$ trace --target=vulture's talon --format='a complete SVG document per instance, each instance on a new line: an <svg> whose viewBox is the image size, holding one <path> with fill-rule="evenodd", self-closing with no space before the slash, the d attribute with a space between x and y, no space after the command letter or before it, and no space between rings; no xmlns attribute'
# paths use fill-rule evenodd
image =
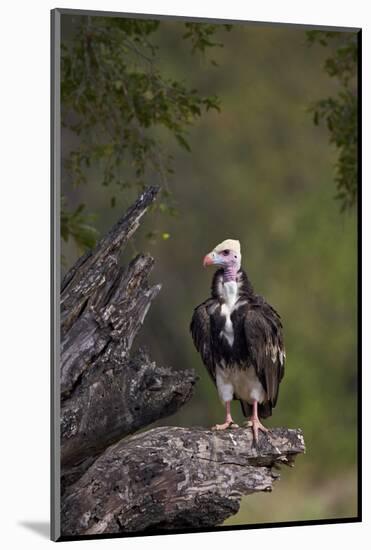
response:
<svg viewBox="0 0 371 550"><path fill-rule="evenodd" d="M259 441L259 430L260 430L265 433L269 431L266 427L262 425L259 419L260 418L253 418L249 420L248 425L252 428L253 436L254 441L257 442Z"/></svg>
<svg viewBox="0 0 371 550"><path fill-rule="evenodd" d="M216 431L222 431L228 429L232 429L240 427L235 423L232 421L226 421L225 423L221 424L217 424L211 428L211 430Z"/></svg>

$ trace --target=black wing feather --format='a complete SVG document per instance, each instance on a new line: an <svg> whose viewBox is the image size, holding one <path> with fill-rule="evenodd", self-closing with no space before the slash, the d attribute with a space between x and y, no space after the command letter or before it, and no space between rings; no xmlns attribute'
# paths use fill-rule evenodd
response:
<svg viewBox="0 0 371 550"><path fill-rule="evenodd" d="M279 391L279 386L284 374L285 353L283 344L282 329L282 324L278 314L268 303L264 302L248 308L247 308L244 322L245 334L249 357L256 370L257 375L267 394L267 399L271 404L273 408L276 405Z"/></svg>
<svg viewBox="0 0 371 550"><path fill-rule="evenodd" d="M207 369L215 385L216 383L215 363L214 361L211 340L211 327L210 316L208 310L208 306L211 306L214 301L213 299L209 299L198 306L194 311L191 322L190 329L195 346L202 358L203 362Z"/></svg>

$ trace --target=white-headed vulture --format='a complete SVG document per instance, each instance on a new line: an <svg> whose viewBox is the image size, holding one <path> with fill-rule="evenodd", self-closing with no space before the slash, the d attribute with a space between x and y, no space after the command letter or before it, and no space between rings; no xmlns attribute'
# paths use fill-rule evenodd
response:
<svg viewBox="0 0 371 550"><path fill-rule="evenodd" d="M254 438L257 442L259 430L267 431L258 418L268 418L277 402L279 386L284 374L285 354L280 316L266 301L263 297L256 294L246 274L241 268L241 256L239 240L227 239L213 249L204 259L204 266L215 265L220 267L213 276L211 291L211 297L195 308L190 327L194 343L218 391L220 397L226 408L226 416L224 424L217 424L213 429L222 430L231 427L236 427L231 415L230 404L233 399L240 400L244 415L249 418L249 424L252 428Z"/></svg>

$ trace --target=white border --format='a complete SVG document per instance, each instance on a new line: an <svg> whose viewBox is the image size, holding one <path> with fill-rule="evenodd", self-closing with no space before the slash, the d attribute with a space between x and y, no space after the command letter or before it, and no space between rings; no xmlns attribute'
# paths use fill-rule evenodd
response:
<svg viewBox="0 0 371 550"><path fill-rule="evenodd" d="M367 98L371 97L368 53L371 49L367 2L356 0L352 2L313 0L307 3L290 1L232 2L217 4L209 0L165 1L72 0L58 4L47 1L30 2L22 0L14 4L8 3L2 7L1 53L2 57L1 100L2 173L1 206L2 266L1 270L2 312L1 388L2 432L1 536L4 548L38 548L51 542L24 526L22 522L47 522L49 517L49 215L50 151L49 147L50 9L57 7L196 16L205 17L363 27L363 73L364 121L371 121ZM332 544L347 550L369 531L369 508L367 496L370 480L365 456L364 479L365 483L364 524L287 528L185 535L162 537L89 541L89 547L101 548L108 544L136 548L148 547L166 549L176 545L185 548L192 544L271 546L277 549L299 544L303 549ZM364 281L370 281L370 263L366 248L370 234L370 215L366 217L366 209L370 204L370 186L365 184L363 193L364 229ZM364 388L371 387L367 365L371 365L370 352L364 347ZM363 151L370 152L369 125L364 122ZM363 182L370 182L368 155L364 154ZM364 313L371 308L369 291L364 287ZM364 340L366 344L369 320L364 314ZM364 425L369 415L369 404L364 402ZM364 441L365 454L369 455L369 446L365 432ZM83 545L87 542L73 542L68 545Z"/></svg>

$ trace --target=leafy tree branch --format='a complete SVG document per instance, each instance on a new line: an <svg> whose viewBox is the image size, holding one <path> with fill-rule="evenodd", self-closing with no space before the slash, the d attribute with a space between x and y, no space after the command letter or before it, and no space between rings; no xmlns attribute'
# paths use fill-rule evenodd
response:
<svg viewBox="0 0 371 550"><path fill-rule="evenodd" d="M338 80L339 90L335 97L328 97L313 103L310 109L313 115L314 124L326 123L328 129L330 143L334 144L338 151L338 159L336 165L336 174L335 179L337 191L336 197L340 202L342 211L352 208L355 204L357 196L357 111L358 107L357 100L357 34L350 32L327 32L315 30L306 32L309 44L317 43L332 51L331 55L325 61L325 70L329 76Z"/></svg>
<svg viewBox="0 0 371 550"><path fill-rule="evenodd" d="M159 21L96 17L81 17L72 39L62 44L62 56L61 71L62 124L78 137L78 144L63 161L64 184L75 186L87 183L89 167L99 168L102 186L111 187L110 202L114 207L119 192L130 187L143 188L146 180L158 180L163 190L158 207L163 211L172 212L169 183L173 170L172 158L167 151L163 141L164 132L173 137L181 148L191 151L187 133L188 128L207 111L220 109L220 101L215 95L203 96L197 90L189 88L185 82L165 75L158 66L161 52L156 42L156 34L163 24ZM94 242L94 231L81 206L75 211L70 211L65 199L62 214L62 236L66 241L71 236L79 246L85 248ZM181 37L190 42L192 54L204 54L207 49L222 45L214 40L214 36L220 26L201 23L186 23L180 27L184 31ZM230 26L222 25L229 30Z"/></svg>

